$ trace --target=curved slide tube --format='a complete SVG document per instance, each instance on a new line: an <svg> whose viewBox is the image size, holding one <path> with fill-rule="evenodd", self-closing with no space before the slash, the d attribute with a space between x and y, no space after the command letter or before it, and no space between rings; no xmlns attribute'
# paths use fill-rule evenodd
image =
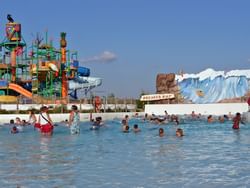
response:
<svg viewBox="0 0 250 188"><path fill-rule="evenodd" d="M91 89L95 87L100 86L102 82L102 79L101 78L91 77L83 77L79 76L78 78L74 80L70 80L69 83L69 90L86 89Z"/></svg>
<svg viewBox="0 0 250 188"><path fill-rule="evenodd" d="M32 93L31 92L16 84L10 83L9 85L9 89L11 89L25 96L25 97L32 98Z"/></svg>

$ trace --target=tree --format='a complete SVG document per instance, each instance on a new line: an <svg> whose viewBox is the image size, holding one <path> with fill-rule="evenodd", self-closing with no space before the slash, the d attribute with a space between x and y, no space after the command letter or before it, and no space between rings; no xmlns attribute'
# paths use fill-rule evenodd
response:
<svg viewBox="0 0 250 188"><path fill-rule="evenodd" d="M136 103L137 109L144 109L145 102L141 101L140 100L141 96L146 95L144 94L148 94L146 92L142 90L140 96L139 95L139 99L136 100Z"/></svg>
<svg viewBox="0 0 250 188"><path fill-rule="evenodd" d="M111 93L107 95L108 104L109 103L114 104L115 102L115 94L113 93Z"/></svg>

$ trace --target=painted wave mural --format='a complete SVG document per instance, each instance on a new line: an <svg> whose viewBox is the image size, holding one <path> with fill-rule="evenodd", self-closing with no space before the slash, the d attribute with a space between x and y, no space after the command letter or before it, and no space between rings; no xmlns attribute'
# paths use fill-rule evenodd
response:
<svg viewBox="0 0 250 188"><path fill-rule="evenodd" d="M219 102L223 100L228 99L238 98L246 95L249 90L250 70L233 70L225 73L224 71L216 71L212 69L206 69L206 70L197 74L190 74L176 75L176 80L178 84L180 91L181 95L183 96L185 100L194 103L214 103Z"/></svg>

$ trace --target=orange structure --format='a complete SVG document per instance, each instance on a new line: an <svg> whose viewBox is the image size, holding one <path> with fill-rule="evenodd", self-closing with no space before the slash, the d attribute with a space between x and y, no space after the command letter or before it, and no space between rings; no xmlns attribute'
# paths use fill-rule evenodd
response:
<svg viewBox="0 0 250 188"><path fill-rule="evenodd" d="M11 89L29 98L32 98L32 93L22 87L21 86L16 84L10 83L9 85L9 89Z"/></svg>
<svg viewBox="0 0 250 188"><path fill-rule="evenodd" d="M64 68L62 70L62 98L65 99L67 98L68 94L68 84L67 80L65 67L66 61L66 49L67 43L65 37L66 37L66 33L62 32L61 35L60 48L61 46L61 63L62 63Z"/></svg>
<svg viewBox="0 0 250 188"><path fill-rule="evenodd" d="M14 49L12 49L11 54L11 72L12 78L11 76L11 81L14 82L16 81L16 53Z"/></svg>

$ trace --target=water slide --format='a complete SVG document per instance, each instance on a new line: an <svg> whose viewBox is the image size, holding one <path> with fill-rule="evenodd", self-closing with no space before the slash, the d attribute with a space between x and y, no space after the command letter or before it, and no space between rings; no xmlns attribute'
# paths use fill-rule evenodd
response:
<svg viewBox="0 0 250 188"><path fill-rule="evenodd" d="M78 76L78 78L69 81L69 90L87 89L89 90L94 88L95 87L100 86L102 82L102 79L101 78L91 77Z"/></svg>
<svg viewBox="0 0 250 188"><path fill-rule="evenodd" d="M89 77L90 73L90 69L89 69L85 67L78 67L77 70L77 76L75 79L71 80L68 81L68 83L69 95L73 97L73 98L77 98L77 90L83 90L86 92L87 92L96 87L101 85L102 83L102 79L100 78L93 77ZM9 86L9 88L29 98L32 98L32 93L20 86L16 84L10 83ZM53 64L49 64L50 68L53 70L57 71L55 65Z"/></svg>
<svg viewBox="0 0 250 188"><path fill-rule="evenodd" d="M69 90L74 90L85 89L89 90L94 88L95 87L100 86L102 82L101 78L91 77L83 77L79 76L77 79L71 80L69 82ZM32 98L32 93L29 91L18 85L13 83L9 83L9 89L11 89L27 97L28 98Z"/></svg>
<svg viewBox="0 0 250 188"><path fill-rule="evenodd" d="M9 84L9 89L11 89L23 95L28 98L32 98L32 93L31 92L16 84L10 83Z"/></svg>

